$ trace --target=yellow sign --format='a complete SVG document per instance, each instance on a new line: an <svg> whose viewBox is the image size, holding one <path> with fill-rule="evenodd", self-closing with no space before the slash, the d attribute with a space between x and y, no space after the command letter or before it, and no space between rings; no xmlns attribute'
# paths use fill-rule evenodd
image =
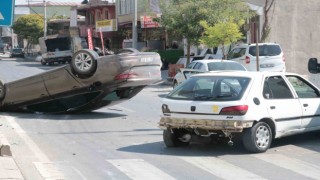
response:
<svg viewBox="0 0 320 180"><path fill-rule="evenodd" d="M218 111L219 113L219 106L215 105L212 106L213 112L217 113Z"/></svg>
<svg viewBox="0 0 320 180"><path fill-rule="evenodd" d="M96 31L99 32L117 31L117 23L116 19L108 19L106 20L96 21Z"/></svg>

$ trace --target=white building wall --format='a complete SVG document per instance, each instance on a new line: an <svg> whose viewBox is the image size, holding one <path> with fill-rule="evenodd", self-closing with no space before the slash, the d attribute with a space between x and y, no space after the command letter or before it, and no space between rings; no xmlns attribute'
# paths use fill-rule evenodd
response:
<svg viewBox="0 0 320 180"><path fill-rule="evenodd" d="M316 57L320 59L320 0L305 0L301 1L293 0L276 0L274 12L273 16L270 10L271 32L268 41L273 42L279 43L282 47L285 55L286 60L287 72L293 72L298 73L306 76L320 87L320 75L311 75L308 71L308 59L312 57Z"/></svg>

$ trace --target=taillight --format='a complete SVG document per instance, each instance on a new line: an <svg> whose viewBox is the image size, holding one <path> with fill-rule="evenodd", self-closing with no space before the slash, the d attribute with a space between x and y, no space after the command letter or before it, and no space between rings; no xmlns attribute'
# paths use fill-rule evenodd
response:
<svg viewBox="0 0 320 180"><path fill-rule="evenodd" d="M248 109L248 105L240 105L238 106L234 106L226 107L222 108L219 114L222 115L245 115Z"/></svg>
<svg viewBox="0 0 320 180"><path fill-rule="evenodd" d="M283 55L282 57L282 61L285 62L285 56Z"/></svg>
<svg viewBox="0 0 320 180"><path fill-rule="evenodd" d="M249 64L250 62L250 57L248 56L246 56L245 59L246 64Z"/></svg>
<svg viewBox="0 0 320 180"><path fill-rule="evenodd" d="M114 79L117 80L124 80L138 77L138 74L131 72L126 72L116 75Z"/></svg>

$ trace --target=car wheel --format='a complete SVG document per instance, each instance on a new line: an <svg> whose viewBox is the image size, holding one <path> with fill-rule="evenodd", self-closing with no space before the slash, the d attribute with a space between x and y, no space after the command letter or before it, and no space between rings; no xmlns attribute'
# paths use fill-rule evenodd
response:
<svg viewBox="0 0 320 180"><path fill-rule="evenodd" d="M242 141L243 141L244 146L248 151L256 153L260 153L264 152L270 147L272 140L272 134L270 126L267 123L263 122L258 122L251 128L245 129L244 132Z"/></svg>
<svg viewBox="0 0 320 180"><path fill-rule="evenodd" d="M176 147L187 146L191 143L189 142L184 142L179 139L179 131L182 131L182 129L172 129L172 132L168 127L168 129L163 131L163 139L166 146L167 147Z"/></svg>
<svg viewBox="0 0 320 180"><path fill-rule="evenodd" d="M89 52L85 50L80 50L74 54L71 61L71 65L72 69L75 73L77 75L80 77L87 77L93 75L94 71L95 72L97 65L97 61L95 60L93 55Z"/></svg>
<svg viewBox="0 0 320 180"><path fill-rule="evenodd" d="M2 100L4 98L5 94L5 87L2 81L0 79L0 100Z"/></svg>
<svg viewBox="0 0 320 180"><path fill-rule="evenodd" d="M42 59L41 58L41 63L42 65L46 65L46 62Z"/></svg>

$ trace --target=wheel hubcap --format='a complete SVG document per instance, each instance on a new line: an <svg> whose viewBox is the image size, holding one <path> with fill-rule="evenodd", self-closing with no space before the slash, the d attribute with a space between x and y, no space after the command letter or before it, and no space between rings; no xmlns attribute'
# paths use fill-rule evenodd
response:
<svg viewBox="0 0 320 180"><path fill-rule="evenodd" d="M268 128L265 126L261 126L257 129L256 134L256 143L258 147L263 148L267 148L268 144L269 144L270 134Z"/></svg>
<svg viewBox="0 0 320 180"><path fill-rule="evenodd" d="M92 65L93 61L94 60L90 57L91 56L85 53L81 53L77 55L75 59L75 65L80 71L84 71L84 72L90 69Z"/></svg>

